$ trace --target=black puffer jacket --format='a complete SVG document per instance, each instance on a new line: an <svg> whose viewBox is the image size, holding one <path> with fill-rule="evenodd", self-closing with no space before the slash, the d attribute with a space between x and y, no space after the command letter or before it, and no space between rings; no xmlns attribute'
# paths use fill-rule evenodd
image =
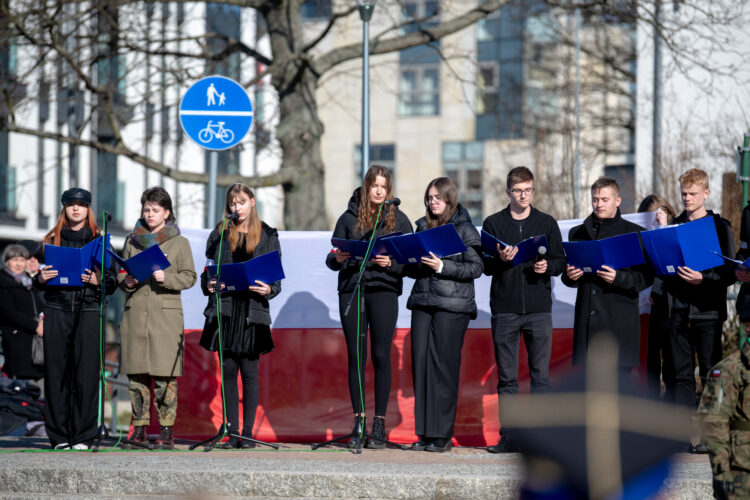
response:
<svg viewBox="0 0 750 500"><path fill-rule="evenodd" d="M35 285L45 290L44 298L47 308L69 311L99 311L99 296L100 286L88 285L81 287L53 286L47 286L39 282L40 274L35 275ZM63 227L61 231L61 242L60 246L65 247L81 248L94 239L92 231L87 227L76 231ZM107 295L111 295L116 289L115 274L111 267L105 270L104 277L105 291Z"/></svg>
<svg viewBox="0 0 750 500"><path fill-rule="evenodd" d="M392 266L384 268L372 262L367 262L362 281L365 290L393 291L400 295L402 291L404 266L392 260ZM339 217L333 233L333 237L353 240L368 241L372 233L371 229L364 233L360 232L356 227L361 188L357 188L351 197L346 211ZM331 270L339 271L338 280L338 294L350 293L354 290L362 260L351 258L341 263L336 262L335 254L331 252L326 257L326 264ZM405 234L413 232L412 226L407 216L396 207L391 207L391 210L395 210L395 228L391 231L385 228L380 228L375 238L395 232L400 232Z"/></svg>
<svg viewBox="0 0 750 500"><path fill-rule="evenodd" d="M248 299L248 323L271 325L271 319L268 301L278 295L281 291L281 281L268 283L271 289L271 293L265 297L251 291L229 292L222 292L221 297L221 312L223 317L231 317L232 311L232 297L237 294L246 294ZM281 251L277 230L262 222L261 237L253 252L253 257L257 257L275 250ZM218 255L221 232L220 228L212 231L207 241L206 252L206 257L219 263ZM224 235L224 239L221 250L222 250L221 264L227 264L232 263L232 252L227 239L228 229ZM204 316L209 320L216 317L215 301L212 296L204 311ZM207 287L209 279L208 274L205 269L201 275L201 288L205 296L210 294Z"/></svg>
<svg viewBox="0 0 750 500"><path fill-rule="evenodd" d="M472 222L468 211L459 205L449 222L454 225L467 250L460 254L443 258L444 267L441 273L437 273L427 266L420 264L407 265L406 275L416 279L406 307L412 309L436 308L445 311L469 314L473 320L477 315L477 308L475 297L474 280L482 275L483 267L480 236ZM416 222L417 232L427 230L427 220L423 217Z"/></svg>

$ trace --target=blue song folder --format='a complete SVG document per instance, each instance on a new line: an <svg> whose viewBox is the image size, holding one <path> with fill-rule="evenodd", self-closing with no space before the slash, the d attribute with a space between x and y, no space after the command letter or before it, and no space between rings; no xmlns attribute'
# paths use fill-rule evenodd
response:
<svg viewBox="0 0 750 500"><path fill-rule="evenodd" d="M331 245L343 251L348 252L355 258L364 258L368 246L369 240L351 240L340 238L331 238ZM401 235L401 232L396 232L391 234L382 236L375 239L371 252L371 258L375 258L377 255L386 254L388 250L383 242L384 239Z"/></svg>
<svg viewBox="0 0 750 500"><path fill-rule="evenodd" d="M429 256L430 252L441 258L461 253L466 251L466 247L452 224L445 224L437 227L414 233L391 237L382 239L388 254L401 264L419 263L422 256Z"/></svg>
<svg viewBox="0 0 750 500"><path fill-rule="evenodd" d="M163 270L167 268L171 265L167 258L161 250L159 246L156 244L125 260L112 251L108 250L112 256L119 264L124 269L133 277L140 282L148 280L156 270Z"/></svg>
<svg viewBox="0 0 750 500"><path fill-rule="evenodd" d="M517 244L518 251L512 262L515 267L520 264L536 258L540 247L544 247L549 251L549 247L545 235L539 235L524 240ZM481 234L482 247L487 254L493 256L498 255L497 244L501 244L501 247L512 246L496 238L482 229Z"/></svg>
<svg viewBox="0 0 750 500"><path fill-rule="evenodd" d="M565 252L568 264L582 270L586 273L594 273L604 265L616 270L646 263L637 233L633 232L600 240L588 241L562 242Z"/></svg>
<svg viewBox="0 0 750 500"><path fill-rule="evenodd" d="M750 270L750 258L743 261L738 260L727 257L717 252L714 252L723 259L728 262L733 264L733 266L743 271L747 271Z"/></svg>
<svg viewBox="0 0 750 500"><path fill-rule="evenodd" d="M647 231L641 233L645 247L657 275L668 275L677 274L677 266L686 266L695 271L700 271L724 265L724 259L720 256L721 250L715 225L712 217L705 217L694 221L678 225L667 226Z"/></svg>
<svg viewBox="0 0 750 500"><path fill-rule="evenodd" d="M49 266L58 271L58 276L48 281L45 285L54 286L84 286L81 277L85 269L93 270L96 268L101 269L102 255L102 237L98 237L80 248L63 247L46 244L44 252L45 260L45 265ZM109 268L110 262L109 253L105 252L105 266ZM108 233L106 248L109 248L110 238Z"/></svg>
<svg viewBox="0 0 750 500"><path fill-rule="evenodd" d="M258 286L255 282L257 280L267 284L284 279L285 277L279 252L276 250L241 263L236 263L222 264L221 269L221 282L224 283L226 291L237 291L248 290L249 286ZM208 273L211 278L216 278L217 270L217 265L207 266Z"/></svg>

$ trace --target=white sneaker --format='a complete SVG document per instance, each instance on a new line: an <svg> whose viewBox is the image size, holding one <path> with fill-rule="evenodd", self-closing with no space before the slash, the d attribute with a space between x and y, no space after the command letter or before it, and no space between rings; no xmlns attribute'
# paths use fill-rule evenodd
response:
<svg viewBox="0 0 750 500"><path fill-rule="evenodd" d="M82 443L78 443L78 444L72 446L71 449L76 450L88 450L89 448L86 444Z"/></svg>
<svg viewBox="0 0 750 500"><path fill-rule="evenodd" d="M70 449L70 447L68 443L66 442L58 444L53 448L56 450L63 450Z"/></svg>

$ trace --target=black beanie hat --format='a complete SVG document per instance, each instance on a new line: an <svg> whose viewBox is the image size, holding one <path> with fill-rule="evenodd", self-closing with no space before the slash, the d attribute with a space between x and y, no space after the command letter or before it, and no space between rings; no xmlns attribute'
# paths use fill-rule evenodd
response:
<svg viewBox="0 0 750 500"><path fill-rule="evenodd" d="M79 201L84 203L87 205L91 206L92 197L90 192L84 189L80 188L71 188L62 193L61 200L63 206L74 201Z"/></svg>

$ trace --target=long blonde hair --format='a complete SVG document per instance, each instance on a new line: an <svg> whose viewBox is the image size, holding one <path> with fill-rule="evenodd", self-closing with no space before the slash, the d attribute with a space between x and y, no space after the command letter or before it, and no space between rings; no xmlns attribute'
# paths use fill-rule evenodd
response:
<svg viewBox="0 0 750 500"><path fill-rule="evenodd" d="M250 213L247 220L247 233L245 241L245 249L248 254L252 253L260 240L262 228L262 224L257 212L257 205ZM231 204L235 197L243 193L248 196L251 200L256 198L251 188L245 184L237 183L232 185L227 189L225 207L225 216L231 214ZM233 223L229 230L228 242L232 251L235 251L240 241L240 232L236 223Z"/></svg>
<svg viewBox="0 0 750 500"><path fill-rule="evenodd" d="M382 176L386 181L386 185L387 193L385 199L387 201L393 198L392 186L393 187L391 174L387 167L380 165L371 165L367 172L360 191L360 200L358 210L356 229L363 234L367 233L372 226L378 209L378 205L371 205L369 197L369 192L376 180L376 176ZM395 227L396 210L393 206L389 211L383 223L383 227L389 232L393 231Z"/></svg>

